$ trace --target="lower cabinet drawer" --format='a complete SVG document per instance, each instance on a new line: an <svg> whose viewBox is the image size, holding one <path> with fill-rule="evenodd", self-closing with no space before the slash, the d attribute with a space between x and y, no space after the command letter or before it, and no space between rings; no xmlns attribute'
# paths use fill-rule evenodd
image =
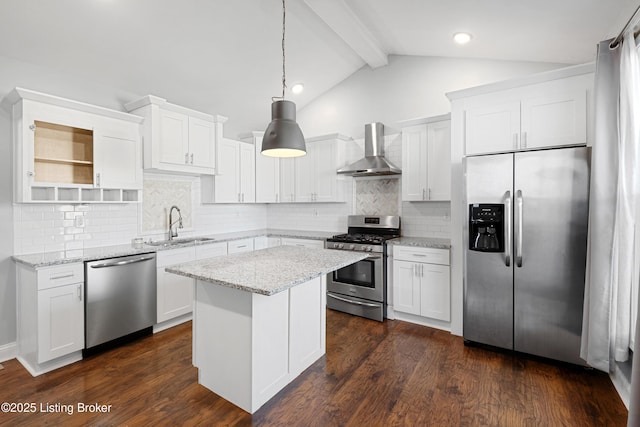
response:
<svg viewBox="0 0 640 427"><path fill-rule="evenodd" d="M37 270L37 276L38 290L46 289L65 285L84 282L84 263L74 263L49 267L45 267Z"/></svg>
<svg viewBox="0 0 640 427"><path fill-rule="evenodd" d="M253 238L249 238L251 239L246 239L236 240L228 242L228 253L230 254L251 251L254 249L253 242Z"/></svg>
<svg viewBox="0 0 640 427"><path fill-rule="evenodd" d="M449 256L449 250L444 249L428 248L419 247L401 246L397 245L393 247L393 256L394 260L400 260L425 263L446 265L450 265Z"/></svg>

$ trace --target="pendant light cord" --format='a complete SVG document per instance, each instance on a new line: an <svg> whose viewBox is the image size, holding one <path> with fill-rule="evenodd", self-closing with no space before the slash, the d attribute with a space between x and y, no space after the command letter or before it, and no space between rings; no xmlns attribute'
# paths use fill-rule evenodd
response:
<svg viewBox="0 0 640 427"><path fill-rule="evenodd" d="M286 84L285 60L285 27L286 17L285 0L282 0L283 12L283 16L282 39L282 50L283 66L282 87L283 85L282 94L282 98L284 101Z"/></svg>
<svg viewBox="0 0 640 427"><path fill-rule="evenodd" d="M286 77L285 64L286 63L285 58L285 31L286 15L285 0L282 0L282 39L281 43L282 49L282 97L272 97L272 102L276 99L280 99L285 100Z"/></svg>

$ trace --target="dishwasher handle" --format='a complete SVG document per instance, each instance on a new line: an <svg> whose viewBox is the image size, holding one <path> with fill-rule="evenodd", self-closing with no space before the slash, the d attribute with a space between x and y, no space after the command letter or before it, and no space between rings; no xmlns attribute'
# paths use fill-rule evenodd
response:
<svg viewBox="0 0 640 427"><path fill-rule="evenodd" d="M95 264L90 266L92 268L103 268L121 266L127 265L140 262L151 260L153 260L153 257L142 257L134 259L112 262L99 264Z"/></svg>

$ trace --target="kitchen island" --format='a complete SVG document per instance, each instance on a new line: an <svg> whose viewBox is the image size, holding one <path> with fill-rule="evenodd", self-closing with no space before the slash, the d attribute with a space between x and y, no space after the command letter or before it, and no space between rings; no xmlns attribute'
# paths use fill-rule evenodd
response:
<svg viewBox="0 0 640 427"><path fill-rule="evenodd" d="M165 271L196 279L195 301L193 316L193 363L198 369L198 381L202 385L248 412L253 413L325 353L326 313L326 274L366 258L365 253L287 246L281 246L267 249L192 262L169 267Z"/></svg>

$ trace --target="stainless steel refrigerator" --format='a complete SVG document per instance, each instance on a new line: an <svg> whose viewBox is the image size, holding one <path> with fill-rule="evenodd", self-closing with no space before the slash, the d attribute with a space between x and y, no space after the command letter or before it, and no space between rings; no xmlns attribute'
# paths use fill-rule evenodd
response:
<svg viewBox="0 0 640 427"><path fill-rule="evenodd" d="M466 245L464 288L463 333L465 340L577 364L585 364L579 357L581 336L587 241L590 150L585 147L568 148L468 157L464 159L465 186L467 215L465 235Z"/></svg>

